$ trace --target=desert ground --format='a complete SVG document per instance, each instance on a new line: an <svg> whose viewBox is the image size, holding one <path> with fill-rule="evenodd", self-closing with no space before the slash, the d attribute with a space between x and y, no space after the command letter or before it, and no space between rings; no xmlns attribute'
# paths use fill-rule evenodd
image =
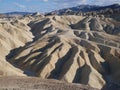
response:
<svg viewBox="0 0 120 90"><path fill-rule="evenodd" d="M68 15L64 15L60 16L56 15L46 16L39 14L35 14L33 15L28 15L20 17L4 18L0 18L0 78L0 89L7 90L21 90L21 89L25 90L29 89L34 90L34 89L43 90L98 90L92 88L104 89L104 85L105 86L112 90L113 87L119 90L120 74L120 70L117 68L120 68L120 22L114 19L115 18L104 17L104 15L100 16L88 16ZM27 77L31 75L33 77Z"/></svg>

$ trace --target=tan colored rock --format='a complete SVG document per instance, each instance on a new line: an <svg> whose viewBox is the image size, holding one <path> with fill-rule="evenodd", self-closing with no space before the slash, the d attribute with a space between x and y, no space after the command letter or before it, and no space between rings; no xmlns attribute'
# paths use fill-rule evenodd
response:
<svg viewBox="0 0 120 90"><path fill-rule="evenodd" d="M2 60L0 60L1 66L1 68L6 64L6 70L5 68L6 75L18 75L22 76L23 75L36 76L45 79L56 79L61 80L65 82L76 83L80 83L88 85L99 89L103 87L106 83L107 82L111 83L112 82L116 83L120 82L119 78L120 76L119 68L120 54L120 49L119 47L120 43L120 39L119 35L115 35L109 34L104 30L106 26L103 25L104 22L107 26L109 19L105 20L106 19L101 19L98 17L86 17L76 16L72 15L74 16L49 16L37 19L37 17L23 17L22 20L16 20L12 22L6 22L1 24L0 39L0 43L2 52L0 54L0 58L1 56ZM111 22L108 24L113 24L117 26L119 22L113 23L115 22ZM24 46L14 50L13 50L9 53L10 50L18 47L20 46ZM1 75L3 75L4 74L2 69L1 71L0 69ZM35 36L33 40L34 41L31 41L33 37L32 34ZM6 62L5 60L5 56L7 55L6 59L8 60ZM17 66L17 68L13 66L12 65L13 65ZM108 76L110 76L110 79L108 79ZM22 22L25 20L27 22ZM26 44L25 45L26 42L30 42ZM108 42L112 42L113 43L108 43ZM2 65L2 63L5 63L5 64ZM28 19L33 18L30 20ZM10 30L8 29L11 28ZM11 66L10 63L12 64Z"/></svg>

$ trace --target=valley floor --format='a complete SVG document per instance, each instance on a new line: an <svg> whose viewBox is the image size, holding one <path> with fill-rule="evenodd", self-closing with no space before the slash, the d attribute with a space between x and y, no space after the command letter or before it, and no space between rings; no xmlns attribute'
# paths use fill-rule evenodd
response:
<svg viewBox="0 0 120 90"><path fill-rule="evenodd" d="M44 79L44 80L39 78L31 77L4 77L0 78L0 90L97 90L99 89L94 89L88 86L79 84L72 84L68 83L70 84L67 83L55 80L48 80Z"/></svg>

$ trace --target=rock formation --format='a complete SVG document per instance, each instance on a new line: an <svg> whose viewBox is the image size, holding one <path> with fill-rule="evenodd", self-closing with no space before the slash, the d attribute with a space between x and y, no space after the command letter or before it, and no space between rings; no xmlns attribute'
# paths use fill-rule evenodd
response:
<svg viewBox="0 0 120 90"><path fill-rule="evenodd" d="M120 22L110 18L92 17L93 16L87 17L78 16L72 15L67 16L51 16L41 17L27 16L14 21L8 22L1 22L0 28L1 28L0 34L0 38L1 42L0 43L2 52L0 52L0 56L1 58L0 63L4 62L6 64L0 64L2 65L8 65L12 64L14 66L6 67L6 70L0 70L3 76L5 76L4 73L8 76L11 71L13 75L16 74L20 76L25 75L32 76L36 76L45 79L55 79L60 80L65 82L85 84L95 88L102 88L106 84L113 83L111 84L117 83L119 86L120 78L120 70L119 72L120 64ZM4 60L6 55L6 61ZM14 69L8 69L12 67Z"/></svg>

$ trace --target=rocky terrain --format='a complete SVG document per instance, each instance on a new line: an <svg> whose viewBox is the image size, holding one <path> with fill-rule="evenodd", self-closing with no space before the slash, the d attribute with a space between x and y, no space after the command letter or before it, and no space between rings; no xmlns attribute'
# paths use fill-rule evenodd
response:
<svg viewBox="0 0 120 90"><path fill-rule="evenodd" d="M59 80L63 82L84 84L96 88L106 90L106 88L113 90L120 90L120 70L119 72L120 64L120 22L113 18L107 18L103 16L84 16L68 15L56 16L58 15L45 16L37 14L32 15L28 15L21 17L4 18L0 18L0 75L1 77L12 76L32 76L38 77L42 79L55 79ZM18 80L23 81L25 79L21 78L13 78L13 82ZM9 78L4 78L0 78L0 83L4 83L4 79L8 80L9 82ZM68 86L64 85L67 86L59 90L66 90L65 88L69 89L72 86ZM80 87L81 86L77 85L74 90L80 90ZM90 88L91 89L81 89L82 90L95 90ZM16 83L15 88L19 87ZM59 84L58 80L58 88L60 88ZM28 80L30 80L33 78L29 78ZM27 82L26 77L25 82ZM54 83L54 81L49 81ZM14 84L11 83L10 86ZM20 83L22 82L17 82ZM8 86L9 88L9 83ZM73 87L74 89L74 84ZM54 90L56 89L51 89Z"/></svg>

